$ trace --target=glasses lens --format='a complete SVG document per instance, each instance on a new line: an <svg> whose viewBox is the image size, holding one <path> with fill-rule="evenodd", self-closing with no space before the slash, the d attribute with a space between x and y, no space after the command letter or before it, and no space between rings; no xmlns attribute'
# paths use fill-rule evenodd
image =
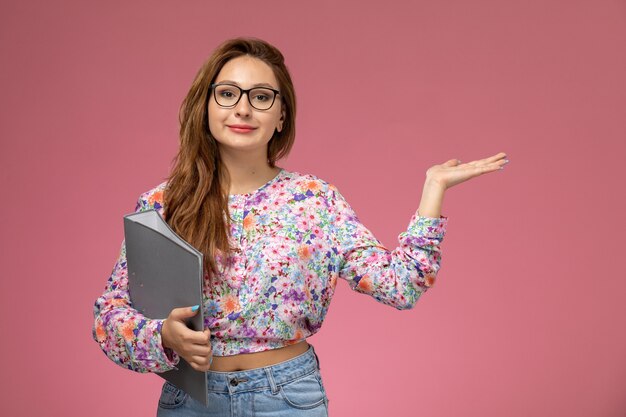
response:
<svg viewBox="0 0 626 417"><path fill-rule="evenodd" d="M274 102L275 94L272 90L267 89L263 88L258 88L250 90L248 94L251 105L257 109L262 110L266 110L270 108Z"/></svg>
<svg viewBox="0 0 626 417"><path fill-rule="evenodd" d="M218 104L226 107L230 106L234 106L237 102L241 93L241 92L236 86L228 85L216 85L215 88L215 98Z"/></svg>

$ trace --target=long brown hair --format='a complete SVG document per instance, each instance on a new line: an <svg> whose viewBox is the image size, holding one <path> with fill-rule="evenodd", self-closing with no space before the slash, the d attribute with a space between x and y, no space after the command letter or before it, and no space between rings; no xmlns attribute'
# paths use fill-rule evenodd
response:
<svg viewBox="0 0 626 417"><path fill-rule="evenodd" d="M175 232L203 253L205 270L210 273L218 272L215 257L219 252L226 257L231 251L228 240L230 229L230 217L228 209L228 176L222 176L223 166L216 141L210 133L207 114L210 85L214 82L225 63L234 58L245 55L260 59L271 67L279 84L280 96L285 113L282 132L275 131L268 145L268 164L275 168L275 162L288 154L295 140L295 120L296 106L295 93L289 72L284 63L284 58L279 50L265 41L253 38L235 38L225 42L218 47L200 69L180 109L180 147L173 166L164 195L165 219Z"/></svg>

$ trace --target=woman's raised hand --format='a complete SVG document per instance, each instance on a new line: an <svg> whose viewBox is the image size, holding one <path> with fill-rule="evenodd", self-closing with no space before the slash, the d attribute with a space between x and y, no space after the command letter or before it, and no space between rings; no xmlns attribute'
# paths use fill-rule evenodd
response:
<svg viewBox="0 0 626 417"><path fill-rule="evenodd" d="M426 171L426 181L441 186L444 190L477 176L499 170L509 162L505 153L502 152L487 158L464 163L456 159L452 159L442 164L433 166Z"/></svg>
<svg viewBox="0 0 626 417"><path fill-rule="evenodd" d="M449 188L477 176L502 169L504 165L509 162L505 153L501 152L493 156L483 159L470 162L464 164L460 161L456 159L452 159L442 164L433 166L426 171L426 178L418 211L419 215L426 217L440 218L441 210L445 191Z"/></svg>
<svg viewBox="0 0 626 417"><path fill-rule="evenodd" d="M164 320L161 330L162 343L165 348L169 348L173 350L188 362L192 368L198 371L205 371L209 370L212 360L212 353L210 339L210 330L206 329L203 331L193 331L187 327L185 320L192 317L197 314L199 306L172 309L166 321Z"/></svg>

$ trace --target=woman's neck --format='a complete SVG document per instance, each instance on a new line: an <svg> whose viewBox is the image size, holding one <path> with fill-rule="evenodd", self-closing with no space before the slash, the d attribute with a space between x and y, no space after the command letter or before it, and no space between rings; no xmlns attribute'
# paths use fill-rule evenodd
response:
<svg viewBox="0 0 626 417"><path fill-rule="evenodd" d="M224 168L227 170L230 181L229 188L229 194L243 194L251 192L257 189L275 177L280 171L279 167L271 168L265 157L262 158L258 155L251 155L247 156L237 155L236 157L226 152L221 152L221 158Z"/></svg>

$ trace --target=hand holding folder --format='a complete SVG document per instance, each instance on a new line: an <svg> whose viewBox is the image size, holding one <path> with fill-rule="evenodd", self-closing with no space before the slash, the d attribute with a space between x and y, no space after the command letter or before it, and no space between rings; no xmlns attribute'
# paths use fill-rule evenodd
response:
<svg viewBox="0 0 626 417"><path fill-rule="evenodd" d="M173 232L155 209L127 215L124 219L125 238L130 296L133 307L145 316L154 319L165 319L174 308L202 305L203 265L203 255ZM176 369L158 374L169 381L203 404L207 405L207 390L206 373L195 370L182 357ZM189 320L188 325L193 330L202 331L204 326L204 318L201 310Z"/></svg>
<svg viewBox="0 0 626 417"><path fill-rule="evenodd" d="M200 371L208 370L212 361L212 349L210 341L211 332L207 329L200 331L196 331L189 329L186 322L199 313L199 304L191 307L186 307L176 308L172 310L167 318L163 323L161 330L161 337L163 347L172 349L185 359L193 369Z"/></svg>

